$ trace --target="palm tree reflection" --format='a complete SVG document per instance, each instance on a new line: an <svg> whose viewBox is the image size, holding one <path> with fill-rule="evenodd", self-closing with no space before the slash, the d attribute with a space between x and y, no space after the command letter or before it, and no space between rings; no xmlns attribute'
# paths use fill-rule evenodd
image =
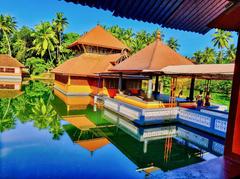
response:
<svg viewBox="0 0 240 179"><path fill-rule="evenodd" d="M60 122L61 118L54 109L51 103L54 97L53 98L52 89L47 86L48 85L38 81L33 81L35 82L30 82L28 86L24 87L24 94L15 98L6 98L0 99L0 130L2 132L6 131L15 127L17 119L22 123L33 121L34 126L39 129L48 129L53 136L51 137L55 140L58 140L63 133L63 129Z"/></svg>

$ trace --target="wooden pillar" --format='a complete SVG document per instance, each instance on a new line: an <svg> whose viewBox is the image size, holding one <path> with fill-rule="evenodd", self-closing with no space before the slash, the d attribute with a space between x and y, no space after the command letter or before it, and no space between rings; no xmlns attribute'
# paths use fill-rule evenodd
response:
<svg viewBox="0 0 240 179"><path fill-rule="evenodd" d="M192 78L191 81L190 90L189 97L190 101L193 101L194 97L194 90L195 82L195 78Z"/></svg>
<svg viewBox="0 0 240 179"><path fill-rule="evenodd" d="M66 84L71 85L71 77L72 76L68 75L68 83Z"/></svg>
<svg viewBox="0 0 240 179"><path fill-rule="evenodd" d="M122 89L122 78L123 74L121 72L119 75L118 87L119 93Z"/></svg>
<svg viewBox="0 0 240 179"><path fill-rule="evenodd" d="M155 89L154 93L157 94L159 89L159 75L156 75L155 88Z"/></svg>
<svg viewBox="0 0 240 179"><path fill-rule="evenodd" d="M239 161L240 161L240 37L238 32L238 42L236 58L235 63L235 67L234 71L232 88L229 115L227 130L226 140L225 145L225 156L228 156Z"/></svg>
<svg viewBox="0 0 240 179"><path fill-rule="evenodd" d="M152 95L152 83L153 85L152 80L152 75L148 81L148 85L147 98L150 99L151 99Z"/></svg>
<svg viewBox="0 0 240 179"><path fill-rule="evenodd" d="M102 84L102 88L106 87L106 83L105 78L101 79L103 80Z"/></svg>

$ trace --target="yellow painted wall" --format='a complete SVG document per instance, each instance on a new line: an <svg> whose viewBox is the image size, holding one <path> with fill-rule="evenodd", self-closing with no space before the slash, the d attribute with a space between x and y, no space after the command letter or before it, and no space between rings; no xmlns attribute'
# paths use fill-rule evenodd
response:
<svg viewBox="0 0 240 179"><path fill-rule="evenodd" d="M106 87L100 88L92 86L86 84L82 85L79 85L65 84L55 80L54 82L54 86L55 85L66 93L74 93L91 94L96 94L105 95L109 96L109 95L108 91Z"/></svg>

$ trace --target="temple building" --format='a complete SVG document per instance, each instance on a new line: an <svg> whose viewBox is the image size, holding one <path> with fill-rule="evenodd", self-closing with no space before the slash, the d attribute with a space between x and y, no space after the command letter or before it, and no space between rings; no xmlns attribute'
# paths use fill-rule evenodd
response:
<svg viewBox="0 0 240 179"><path fill-rule="evenodd" d="M122 62L126 57L130 49L119 40L115 38L112 34L103 29L101 26L97 25L97 26L82 36L76 41L71 44L69 48L78 52L77 56L73 58L68 60L56 68L52 71L55 75L55 90L59 91L65 95L81 95L100 94L104 94L109 96L113 96L117 93L118 87L118 79L115 77L100 77L97 73L103 72L107 72L111 68L117 64ZM140 88L141 86L141 81L135 81L136 85Z"/></svg>
<svg viewBox="0 0 240 179"><path fill-rule="evenodd" d="M111 73L117 73L121 75L133 75L140 74L150 76L148 81L146 98L151 99L153 94L159 94L159 74L156 75L154 72L163 69L164 67L173 66L190 65L194 64L188 59L184 57L172 49L161 41L161 37L160 32L157 31L156 40L147 46L131 56L122 62L123 63L118 64L110 69ZM119 94L114 98L124 102L142 108L156 108L169 107L169 100L163 105L158 101L148 102L138 99L130 97L120 94ZM153 76L155 76L155 85L153 85ZM119 76L119 84L122 84L121 79ZM177 84L171 84L171 87Z"/></svg>
<svg viewBox="0 0 240 179"><path fill-rule="evenodd" d="M0 80L6 80L21 81L22 79L22 68L24 68L24 65L22 64L16 59L8 55L4 54L0 54Z"/></svg>
<svg viewBox="0 0 240 179"><path fill-rule="evenodd" d="M16 90L20 90L21 88L22 74L22 70L24 67L24 65L22 64L16 59L5 54L0 54L0 89L7 89L7 90L11 89Z"/></svg>

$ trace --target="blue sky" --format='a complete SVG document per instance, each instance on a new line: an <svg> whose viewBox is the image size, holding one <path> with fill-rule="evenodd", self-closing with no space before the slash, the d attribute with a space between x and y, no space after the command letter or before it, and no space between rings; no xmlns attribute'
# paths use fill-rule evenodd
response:
<svg viewBox="0 0 240 179"><path fill-rule="evenodd" d="M131 28L135 31L144 30L151 32L160 27L159 25L141 22L112 16L110 12L73 4L74 3L67 3L62 0L0 0L0 14L7 14L15 17L19 27L25 25L30 27L34 27L37 24L42 21L51 21L54 17L57 12L63 12L67 18L69 22L69 26L67 27L66 32L76 32L80 34L89 30L95 26L98 23L109 26L114 25L118 25L125 28ZM205 35L201 35L196 33L192 33L169 29L163 28L163 32L165 35L165 39L172 37L177 39L181 45L179 52L183 55L191 57L194 52L198 50L203 50L206 46L212 47L211 39L212 39L211 35L214 33L214 29ZM234 32L234 42L236 45L237 37Z"/></svg>

